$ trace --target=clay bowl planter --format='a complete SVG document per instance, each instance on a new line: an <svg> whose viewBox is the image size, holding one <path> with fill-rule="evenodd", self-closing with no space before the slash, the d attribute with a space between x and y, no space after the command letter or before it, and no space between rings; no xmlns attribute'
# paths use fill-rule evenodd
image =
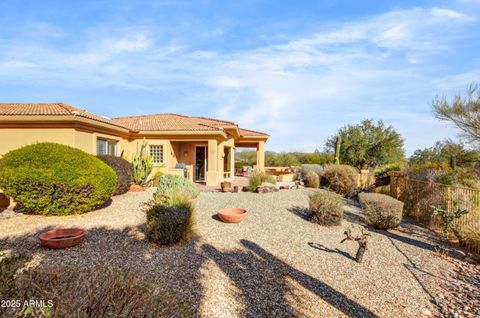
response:
<svg viewBox="0 0 480 318"><path fill-rule="evenodd" d="M222 192L230 192L231 187L231 183L229 182L222 182L221 184L221 188Z"/></svg>
<svg viewBox="0 0 480 318"><path fill-rule="evenodd" d="M226 223L238 223L242 221L245 217L247 213L248 212L244 209L240 208L227 208L223 209L218 210L218 216L220 220Z"/></svg>
<svg viewBox="0 0 480 318"><path fill-rule="evenodd" d="M82 242L87 232L85 230L78 228L65 228L63 229L57 229L44 232L39 235L39 239L42 245L42 246L53 249L59 249L71 247L77 245Z"/></svg>
<svg viewBox="0 0 480 318"><path fill-rule="evenodd" d="M129 190L133 192L140 192L145 191L145 188L144 187L140 185L137 185L133 184L135 185L130 185Z"/></svg>

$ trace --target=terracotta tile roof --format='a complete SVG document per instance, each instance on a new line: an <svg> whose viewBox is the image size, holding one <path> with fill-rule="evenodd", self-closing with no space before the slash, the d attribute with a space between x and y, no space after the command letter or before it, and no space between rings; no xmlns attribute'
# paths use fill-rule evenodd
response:
<svg viewBox="0 0 480 318"><path fill-rule="evenodd" d="M105 118L74 107L64 103L0 103L0 116L76 116L85 118L127 129L134 131L222 131L222 126L237 126L234 122L224 120L205 117L190 117L182 115L165 113L166 114L159 114L111 118ZM239 128L240 136L268 136L267 134L256 131Z"/></svg>
<svg viewBox="0 0 480 318"><path fill-rule="evenodd" d="M214 125L210 122L208 120L174 114L155 114L153 115L132 116L128 117L112 118L112 121L118 124L128 127L133 130L144 131L221 131L221 127L218 127L220 123Z"/></svg>
<svg viewBox="0 0 480 318"><path fill-rule="evenodd" d="M200 122L202 122L209 125L218 126L236 126L235 122L218 119L217 119L206 117L190 117L196 119Z"/></svg>
<svg viewBox="0 0 480 318"><path fill-rule="evenodd" d="M239 127L240 135L243 136L269 136L268 134L257 131L251 130L240 128Z"/></svg>
<svg viewBox="0 0 480 318"><path fill-rule="evenodd" d="M125 128L128 128L115 123L108 119L74 107L64 103L0 103L0 116L77 116Z"/></svg>
<svg viewBox="0 0 480 318"><path fill-rule="evenodd" d="M111 120L121 125L128 127L133 130L142 131L221 131L223 126L238 126L234 123L235 122L205 117L191 117L175 114L156 114L152 115L148 115L113 118ZM268 136L267 134L256 131L238 128L242 136Z"/></svg>

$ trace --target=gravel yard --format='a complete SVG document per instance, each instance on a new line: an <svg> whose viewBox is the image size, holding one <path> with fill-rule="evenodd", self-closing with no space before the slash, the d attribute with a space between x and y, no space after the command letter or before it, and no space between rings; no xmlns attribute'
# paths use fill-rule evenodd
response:
<svg viewBox="0 0 480 318"><path fill-rule="evenodd" d="M436 298L437 287L445 282L445 272L454 268L452 262L435 255L436 242L431 233L413 224L406 224L396 231L373 231L362 265L352 261L358 244L350 241L340 244L344 231L350 223L363 224L363 218L360 209L346 205L343 226L329 228L323 227L306 221L307 190L289 190L268 194L203 192L196 201L195 237L187 244L165 248L157 247L145 241L145 217L139 205L151 198L152 189L142 193L129 193L114 198L110 205L100 210L77 216L53 217L18 215L8 218L0 218L0 250L34 255L32 263L46 265L58 262L91 266L99 264L131 269L159 280L168 290L179 294L198 316L207 317L338 317L347 316L370 317L421 317L437 311L430 301ZM82 245L65 250L47 250L40 247L35 236L41 231L58 226L80 226L90 230L87 239ZM222 207L242 207L248 210L247 218L240 224L224 224L216 219L215 212Z"/></svg>

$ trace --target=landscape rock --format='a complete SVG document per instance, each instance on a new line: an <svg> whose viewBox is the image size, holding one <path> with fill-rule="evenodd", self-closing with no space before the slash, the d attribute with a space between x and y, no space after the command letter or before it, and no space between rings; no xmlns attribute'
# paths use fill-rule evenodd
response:
<svg viewBox="0 0 480 318"><path fill-rule="evenodd" d="M268 193L275 192L279 191L279 189L276 185L271 183L263 182L259 187L258 185L256 192L261 193Z"/></svg>

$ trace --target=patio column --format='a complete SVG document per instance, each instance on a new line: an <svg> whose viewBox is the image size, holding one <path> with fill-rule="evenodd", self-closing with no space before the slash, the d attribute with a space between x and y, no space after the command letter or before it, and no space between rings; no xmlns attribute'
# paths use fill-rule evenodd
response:
<svg viewBox="0 0 480 318"><path fill-rule="evenodd" d="M257 169L264 171L265 160L264 145L265 142L263 141L259 141L257 145L256 158L257 156Z"/></svg>
<svg viewBox="0 0 480 318"><path fill-rule="evenodd" d="M208 140L208 151L207 168L206 185L209 186L218 186L220 181L219 182L218 163L218 145L217 140L213 139L214 140Z"/></svg>

